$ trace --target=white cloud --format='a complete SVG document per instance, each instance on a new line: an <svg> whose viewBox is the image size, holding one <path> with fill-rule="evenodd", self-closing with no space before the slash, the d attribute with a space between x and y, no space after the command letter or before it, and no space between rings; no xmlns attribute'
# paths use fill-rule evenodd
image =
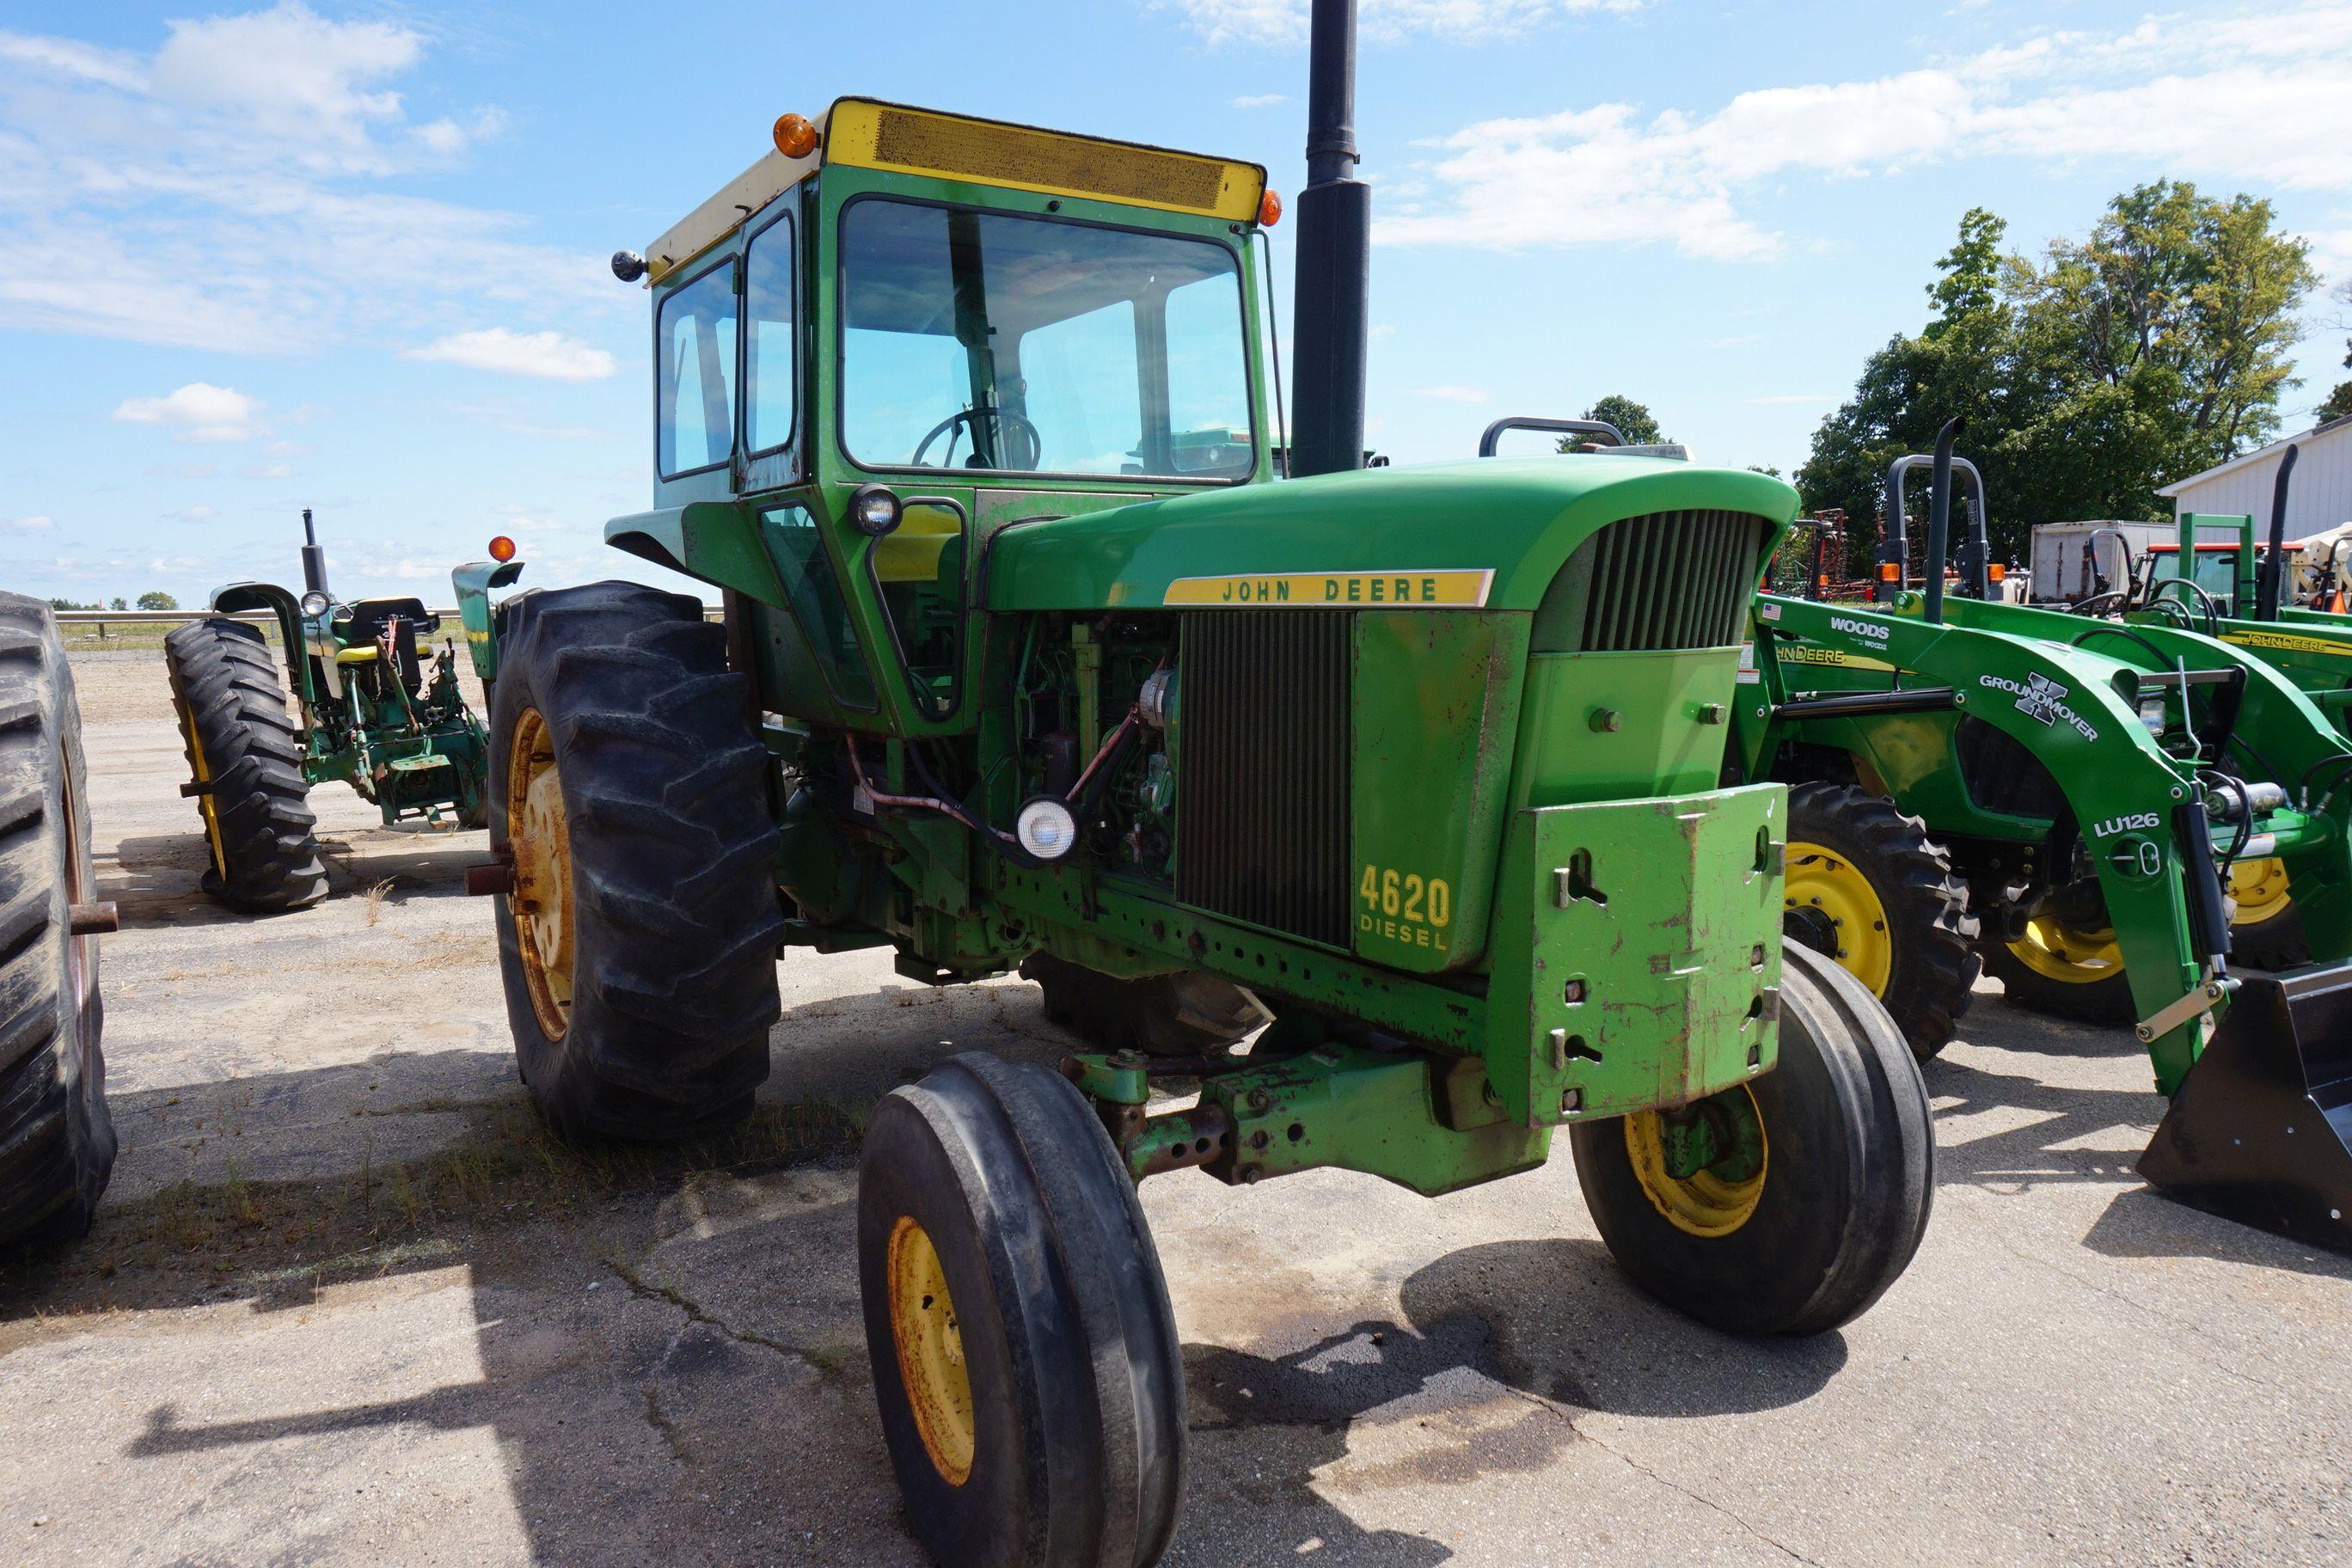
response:
<svg viewBox="0 0 2352 1568"><path fill-rule="evenodd" d="M1432 172L1452 197L1380 222L1376 234L1384 243L1488 246L1667 243L1685 255L1733 261L1777 256L1785 239L1748 215L1780 181L1882 176L1972 158L2008 155L2054 167L2099 161L2193 177L2243 179L2278 187L2326 190L2352 185L2352 3L2317 0L2212 16L2150 17L2122 35L2052 31L1946 63L1868 80L1769 88L1740 94L1706 114L1606 102L1540 117L1481 121L1441 141Z"/></svg>
<svg viewBox="0 0 2352 1568"><path fill-rule="evenodd" d="M10 531L45 531L55 527L54 520L47 515L34 515L15 519L0 520L0 529Z"/></svg>
<svg viewBox="0 0 2352 1568"><path fill-rule="evenodd" d="M414 184L503 128L501 112L483 107L417 121L398 88L424 67L426 37L398 20L331 20L292 2L266 9L166 24L150 53L99 48L75 39L0 32L0 230L8 236L9 265L0 271L0 326L219 351L293 353L346 338L404 338L456 329L484 297L560 316L619 305L594 259L530 242L518 216L416 194Z"/></svg>
<svg viewBox="0 0 2352 1568"><path fill-rule="evenodd" d="M1415 395L1444 401L1474 405L1485 404L1490 401L1490 394L1484 389L1449 384L1415 389Z"/></svg>
<svg viewBox="0 0 2352 1568"><path fill-rule="evenodd" d="M113 419L124 422L172 426L181 440L211 443L234 443L250 439L256 433L255 421L262 406L258 400L235 390L200 382L186 384L163 396L125 399L114 411Z"/></svg>
<svg viewBox="0 0 2352 1568"><path fill-rule="evenodd" d="M1290 101L1290 96L1282 92L1238 96L1231 100L1233 109L1241 110L1250 110L1277 106Z"/></svg>
<svg viewBox="0 0 2352 1568"><path fill-rule="evenodd" d="M617 364L610 353L551 331L522 335L502 327L453 333L423 346L403 351L403 358L448 363L496 373L570 381L599 380L614 374Z"/></svg>
<svg viewBox="0 0 2352 1568"><path fill-rule="evenodd" d="M1624 12L1638 9L1643 0L1362 0L1359 21L1364 35L1385 43L1420 35L1464 42L1516 34L1568 15L1596 12ZM1306 39L1310 0L1152 0L1153 8L1175 11L1210 44L1294 45Z"/></svg>
<svg viewBox="0 0 2352 1568"><path fill-rule="evenodd" d="M170 520L188 523L199 523L213 521L218 516L216 509L205 505L196 505L167 515Z"/></svg>

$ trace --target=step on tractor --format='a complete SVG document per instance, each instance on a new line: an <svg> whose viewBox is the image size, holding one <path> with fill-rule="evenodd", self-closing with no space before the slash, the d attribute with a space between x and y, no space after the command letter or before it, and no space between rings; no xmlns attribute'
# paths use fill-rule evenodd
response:
<svg viewBox="0 0 2352 1568"><path fill-rule="evenodd" d="M210 858L201 884L208 896L248 913L289 910L316 903L329 891L307 794L316 784L341 780L379 808L387 826L413 818L477 829L487 823L486 731L465 700L451 638L432 648L441 621L415 597L338 601L328 587L325 555L308 509L303 510L302 594L271 584L242 582L215 591L207 617L177 627L165 637L165 662L192 778L181 790L198 804ZM283 681L260 627L246 617L257 611L275 618L283 657ZM500 539L496 546L510 558L512 542Z"/></svg>
<svg viewBox="0 0 2352 1568"><path fill-rule="evenodd" d="M1169 1543L1183 1487L1184 1368L1137 1183L1187 1169L1240 1186L1316 1167L1367 1173L1433 1196L1541 1166L1563 1128L1599 1234L1633 1280L1663 1301L1734 1332L1815 1334L1861 1313L1913 1257L1928 1215L1933 1142L1919 1070L1882 1006L1832 962L1780 938L1785 790L1718 786L1748 598L1797 500L1775 478L1611 454L1361 468L1369 187L1352 178L1352 7L1317 0L1308 185L1300 199L1293 479L1275 479L1260 262L1278 208L1260 165L850 98L775 123L773 150L616 273L652 291L657 508L608 523L609 543L711 585L725 609L625 582L520 593L491 607L460 574L490 689L492 861L471 882L495 899L508 1009L528 1090L554 1126L573 1137L687 1137L743 1113L769 1067L778 952L889 948L899 974L942 986L1020 971L1081 1044L1055 1068L966 1053L883 1097L866 1125L856 1258L881 1426L914 1532L940 1563L1151 1563Z"/></svg>
<svg viewBox="0 0 2352 1568"><path fill-rule="evenodd" d="M99 936L117 928L115 906L99 899L93 873L87 777L73 679L51 608L39 599L0 592L0 990L7 1000L0 1014L0 1247L40 1247L78 1239L89 1227L113 1166L118 1142L105 1100Z"/></svg>
<svg viewBox="0 0 2352 1568"><path fill-rule="evenodd" d="M2129 1024L2147 1048L2168 1110L2138 1169L2155 1185L2192 1205L2323 1247L2352 1252L2352 786L2335 787L2352 766L2344 736L2293 680L2245 650L2159 615L2136 622L2003 604L1991 598L1981 477L1950 448L1957 420L1930 456L1899 458L1891 468L1879 570L1885 602L1866 606L1760 594L1754 607L1752 657L1735 714L1739 776L1790 784L1787 890L1789 932L1838 960L1885 1001L1924 1061L1948 1041L1982 959L2015 1005L2078 1020ZM2233 973L2232 869L2270 860L2284 868L2315 963ZM1932 475L1925 585L1906 583L1905 476L1925 467ZM1967 482L1974 521L1952 593L1945 583L1953 487Z"/></svg>

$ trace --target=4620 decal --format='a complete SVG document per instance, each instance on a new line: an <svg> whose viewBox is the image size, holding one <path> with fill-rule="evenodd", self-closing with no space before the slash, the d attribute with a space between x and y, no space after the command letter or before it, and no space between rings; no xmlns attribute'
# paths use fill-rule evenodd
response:
<svg viewBox="0 0 2352 1568"><path fill-rule="evenodd" d="M1445 932L1451 920L1452 889L1447 880L1366 863L1358 890L1360 931L1419 947L1444 950L1448 947Z"/></svg>

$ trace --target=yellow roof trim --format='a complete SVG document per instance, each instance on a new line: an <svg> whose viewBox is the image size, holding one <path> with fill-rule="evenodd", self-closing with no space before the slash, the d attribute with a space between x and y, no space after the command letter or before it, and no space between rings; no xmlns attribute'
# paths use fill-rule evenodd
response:
<svg viewBox="0 0 2352 1568"><path fill-rule="evenodd" d="M824 142L821 133L818 149L801 158L791 158L772 149L653 242L644 253L647 264L646 285L650 287L721 241L751 216L821 165ZM815 123L822 134L826 118L821 115Z"/></svg>

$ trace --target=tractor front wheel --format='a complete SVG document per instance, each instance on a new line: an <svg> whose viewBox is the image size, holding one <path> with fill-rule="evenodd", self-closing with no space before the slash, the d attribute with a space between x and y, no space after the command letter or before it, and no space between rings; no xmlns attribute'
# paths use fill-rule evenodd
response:
<svg viewBox="0 0 2352 1568"><path fill-rule="evenodd" d="M2022 933L2014 941L1990 940L1981 945L1988 971L2003 984L2006 1000L2027 1011L2093 1024L2131 1024L2137 1018L2121 952L2112 927L2079 929L2051 914L2029 919Z"/></svg>
<svg viewBox="0 0 2352 1568"><path fill-rule="evenodd" d="M216 616L176 626L164 639L165 664L211 860L201 882L205 892L227 907L252 914L290 910L319 902L330 889L315 837L316 817L307 801L302 727L291 717L278 670L260 630L241 621Z"/></svg>
<svg viewBox="0 0 2352 1568"><path fill-rule="evenodd" d="M1044 1067L965 1054L882 1099L867 1125L859 1175L858 1265L869 1355L884 1434L912 1530L937 1563L982 1568L1081 1563L1145 1568L1166 1550L1182 1498L1185 1436L1183 1372L1166 1286L1135 1190L1101 1123L1072 1085Z"/></svg>
<svg viewBox="0 0 2352 1568"><path fill-rule="evenodd" d="M1794 942L1785 944L1778 1064L1771 1072L1686 1108L1574 1124L1570 1133L1579 1181L1603 1241L1637 1286L1668 1304L1728 1332L1802 1335L1827 1331L1861 1314L1903 1273L1923 1237L1932 1198L1934 1144L1927 1100L1916 1061L1883 1006L1836 962Z"/></svg>
<svg viewBox="0 0 2352 1568"><path fill-rule="evenodd" d="M2273 857L2263 859L2234 862L2230 868L2229 892L2236 909L2231 927L2232 965L2273 972L2310 963L2312 954L2298 910L2293 902L2284 863Z"/></svg>
<svg viewBox="0 0 2352 1568"><path fill-rule="evenodd" d="M39 1245L75 1239L87 1230L115 1160L117 1141L104 1097L98 940L73 931L72 907L95 901L79 715L69 673L49 610L37 599L0 593L0 993L7 998L0 1016L0 1244Z"/></svg>
<svg viewBox="0 0 2352 1568"><path fill-rule="evenodd" d="M1210 974L1184 972L1133 979L1115 978L1040 952L1023 962L1019 973L1042 987L1045 1015L1053 1023L1104 1050L1132 1048L1158 1057L1202 1057L1223 1050L1270 1021L1271 1016L1245 990Z"/></svg>
<svg viewBox="0 0 2352 1568"><path fill-rule="evenodd" d="M745 678L726 668L723 628L706 623L696 601L632 584L604 583L521 595L504 607L502 668L493 700L488 786L491 848L511 866L512 889L499 902L499 962L521 1076L542 1113L566 1138L665 1141L692 1137L744 1115L768 1069L768 1030L781 1014L774 956L783 933L772 872L777 834L766 809L767 755L746 716Z"/></svg>
<svg viewBox="0 0 2352 1568"><path fill-rule="evenodd" d="M1947 852L1928 839L1921 819L1903 814L1890 801L1851 785L1807 782L1790 789L1784 900L1784 935L1835 960L1882 1001L1922 1063L1933 1058L1952 1037L1958 1020L1967 1010L1981 964L1973 946L1979 922L1968 912L1967 887L1955 876Z"/></svg>

